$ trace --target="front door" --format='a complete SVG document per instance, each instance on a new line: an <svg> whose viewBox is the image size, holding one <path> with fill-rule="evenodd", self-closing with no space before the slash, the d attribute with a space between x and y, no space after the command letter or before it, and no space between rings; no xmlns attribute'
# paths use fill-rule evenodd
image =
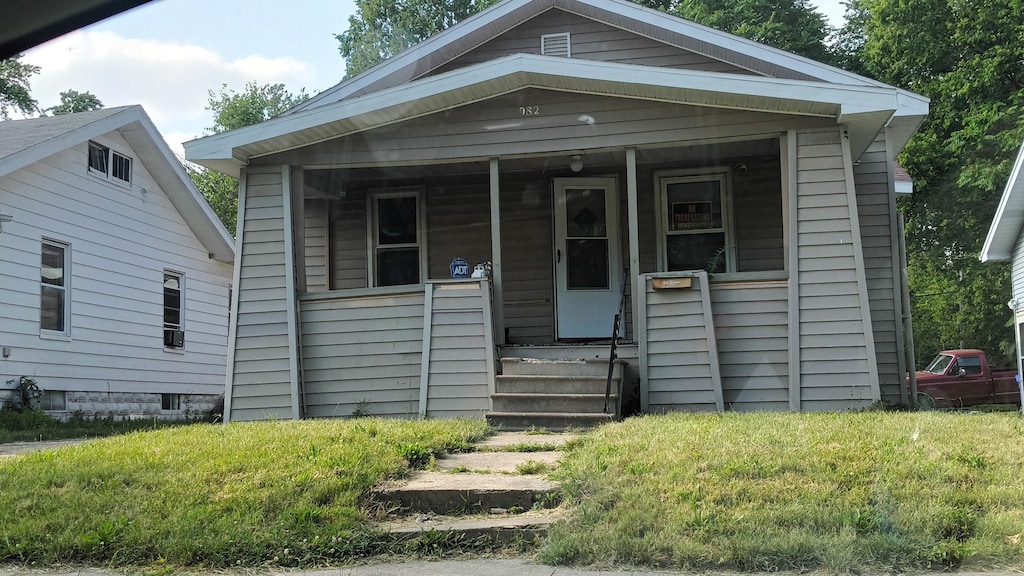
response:
<svg viewBox="0 0 1024 576"><path fill-rule="evenodd" d="M587 339L610 338L619 297L622 272L617 211L617 181L613 178L566 178L554 180L556 289L555 295L557 339Z"/></svg>

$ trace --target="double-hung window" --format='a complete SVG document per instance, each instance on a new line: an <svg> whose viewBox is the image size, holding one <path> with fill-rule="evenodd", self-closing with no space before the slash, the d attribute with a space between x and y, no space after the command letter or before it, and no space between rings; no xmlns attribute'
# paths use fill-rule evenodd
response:
<svg viewBox="0 0 1024 576"><path fill-rule="evenodd" d="M164 347L168 349L180 350L184 348L184 276L178 272L165 271L163 277L163 325Z"/></svg>
<svg viewBox="0 0 1024 576"><path fill-rule="evenodd" d="M417 284L422 282L424 249L423 242L421 192L418 188L406 190L374 193L370 195L372 222L372 228L370 240L371 274L374 286L387 286Z"/></svg>
<svg viewBox="0 0 1024 576"><path fill-rule="evenodd" d="M661 226L664 231L664 241L662 245L664 271L705 270L712 273L736 271L730 247L735 243L730 241L732 235L728 193L728 174L723 172L692 175L660 176Z"/></svg>
<svg viewBox="0 0 1024 576"><path fill-rule="evenodd" d="M49 239L43 239L41 246L40 290L40 328L42 332L67 335L69 331L70 289L69 283L70 253L70 245Z"/></svg>
<svg viewBox="0 0 1024 576"><path fill-rule="evenodd" d="M132 180L132 159L98 143L89 141L88 165L90 173L106 178L124 185L130 185Z"/></svg>

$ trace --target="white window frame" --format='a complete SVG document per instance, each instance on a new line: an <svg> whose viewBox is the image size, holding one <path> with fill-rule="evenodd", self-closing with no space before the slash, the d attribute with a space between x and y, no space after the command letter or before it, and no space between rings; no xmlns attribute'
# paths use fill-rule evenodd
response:
<svg viewBox="0 0 1024 576"><path fill-rule="evenodd" d="M426 220L424 196L425 189L421 186L369 191L367 195L367 213L369 217L367 221L367 249L368 287L378 287L376 275L377 266L378 234L378 223L377 212L378 200L388 198L415 197L417 209L417 242L415 246L419 249L419 267L418 282L408 286L424 285L427 275L427 249ZM410 244L387 245L391 248L406 248L414 246Z"/></svg>
<svg viewBox="0 0 1024 576"><path fill-rule="evenodd" d="M130 187L133 179L133 174L134 160L130 157L114 150L108 146L95 141L90 140L88 143L87 165L89 173L122 186ZM93 147L104 150L104 159L105 165L102 170L92 167L91 163L93 155ZM127 180L114 175L114 168L115 162L127 162L128 166L128 176Z"/></svg>
<svg viewBox="0 0 1024 576"><path fill-rule="evenodd" d="M186 278L184 273L172 270L164 269L161 278L161 290L162 330L161 334L164 350L168 352L182 353L185 349L185 343L178 347L168 345L166 339L167 330L178 330L185 333ZM170 325L165 321L166 309L166 283L168 275L178 278L179 306L178 310L179 316L177 325Z"/></svg>
<svg viewBox="0 0 1024 576"><path fill-rule="evenodd" d="M70 338L71 332L71 243L43 237L40 243L40 319L40 337ZM44 287L57 288L63 291L63 330L55 330L42 327L42 292ZM44 245L60 248L63 252L63 286L59 287L42 282L42 250Z"/></svg>
<svg viewBox="0 0 1024 576"><path fill-rule="evenodd" d="M726 273L736 273L737 259L737 250L735 236L735 226L732 209L732 192L731 169L728 165L702 168L656 172L655 177L657 204L657 231L658 239L657 246L659 271L668 271L667 254L667 236L674 235L724 233L725 241ZM667 208L668 194L668 185L677 183L703 182L718 181L722 208L722 228L690 232L686 231L670 231L668 224L669 212Z"/></svg>

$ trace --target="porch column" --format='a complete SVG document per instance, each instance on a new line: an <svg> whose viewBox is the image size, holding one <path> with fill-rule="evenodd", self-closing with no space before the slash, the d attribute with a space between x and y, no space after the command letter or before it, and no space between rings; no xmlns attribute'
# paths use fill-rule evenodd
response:
<svg viewBox="0 0 1024 576"><path fill-rule="evenodd" d="M281 168L282 201L284 233L284 266L286 303L287 332L289 355L289 371L291 406L291 419L297 420L302 418L300 390L299 383L297 291L295 265L295 228L293 196L294 187L292 167L284 164Z"/></svg>
<svg viewBox="0 0 1024 576"><path fill-rule="evenodd" d="M636 148L626 148L626 174L628 214L629 270L631 309L634 341L639 342L639 338L647 336L638 329L641 325L640 318L640 291L645 289L641 284L639 261L638 195L636 159Z"/></svg>
<svg viewBox="0 0 1024 576"><path fill-rule="evenodd" d="M491 254L493 298L493 322L496 345L503 345L505 341L503 294L501 252L500 199L500 187L498 158L491 158L490 163L490 220L492 255Z"/></svg>

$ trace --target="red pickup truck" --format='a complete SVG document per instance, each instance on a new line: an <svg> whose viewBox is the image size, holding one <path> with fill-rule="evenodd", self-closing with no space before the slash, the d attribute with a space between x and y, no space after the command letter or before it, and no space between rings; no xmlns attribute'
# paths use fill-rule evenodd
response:
<svg viewBox="0 0 1024 576"><path fill-rule="evenodd" d="M1016 379L1016 369L1002 369L994 370L990 368L984 351L975 349L959 349L939 352L923 371L916 371L918 403L921 408L942 407L961 407L984 404L1020 404L1021 398Z"/></svg>

